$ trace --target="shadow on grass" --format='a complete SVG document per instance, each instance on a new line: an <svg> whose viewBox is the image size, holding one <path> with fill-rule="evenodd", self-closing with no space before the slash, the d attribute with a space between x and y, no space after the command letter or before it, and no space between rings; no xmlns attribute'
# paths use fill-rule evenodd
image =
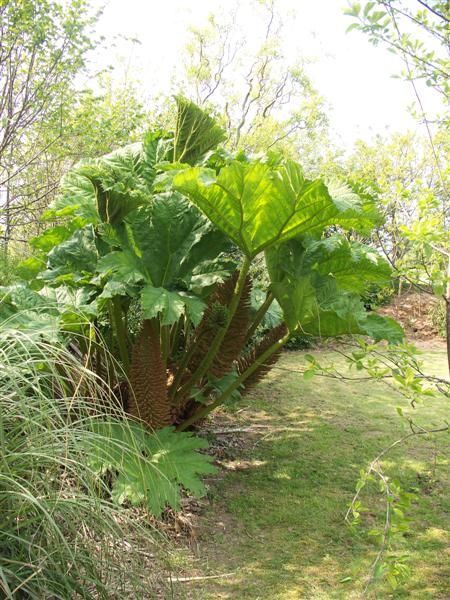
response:
<svg viewBox="0 0 450 600"><path fill-rule="evenodd" d="M258 388L244 400L238 419L253 430L246 435L245 450L232 460L222 463L226 475L211 487L211 503L198 525L199 553L192 567L199 576L233 572L233 576L194 583L178 596L199 599L227 598L234 599L350 599L359 597L378 548L365 532L383 521L383 500L375 486L367 490L363 501L369 508L363 527L355 532L345 525L344 516L353 495L358 473L386 446L406 432L394 409L401 401L383 384L343 382L321 378L305 381L300 374L274 370ZM446 464L446 439L425 439L421 438L392 452L384 463L387 475L401 482L403 489L419 492L421 503L413 508L413 530L397 543L397 551L410 554L412 577L394 593L382 583L374 585L370 598L393 598L444 599L450 574L444 556L448 548L448 506L445 489L448 484L448 468ZM435 402L420 409L419 415L427 424L442 423L447 413L446 407ZM300 368L303 356L297 352L284 355L282 362L284 368Z"/></svg>

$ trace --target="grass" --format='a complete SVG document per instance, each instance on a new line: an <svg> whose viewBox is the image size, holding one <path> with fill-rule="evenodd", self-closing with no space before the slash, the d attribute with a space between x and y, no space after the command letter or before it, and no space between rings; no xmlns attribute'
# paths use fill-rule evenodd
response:
<svg viewBox="0 0 450 600"><path fill-rule="evenodd" d="M243 433L245 447L223 462L224 476L210 485L210 501L197 525L197 555L185 560L185 574L199 577L233 573L229 576L178 584L177 598L208 599L270 599L276 600L360 598L378 547L366 531L383 521L383 499L374 485L366 490L362 499L370 508L361 527L354 531L344 524L344 516L353 495L358 474L382 449L408 431L396 412L396 405L408 410L408 404L381 383L349 383L318 377L305 381L300 374L275 369L251 395L243 400L238 414L221 416L220 427L252 427L253 433ZM411 531L396 540L395 552L408 555L411 574L394 592L384 580L372 584L368 598L408 598L442 600L449 597L448 583L450 579L448 477L448 435L433 436L418 436L389 454L383 464L387 476L399 481L405 490L417 492L421 500L413 505ZM432 400L415 410L417 421L426 426L441 426L448 415L448 401ZM443 351L430 351L424 356L428 368L445 375L446 360ZM306 365L301 352L285 353L279 365L284 369L297 369ZM319 352L319 361L336 360L329 353Z"/></svg>
<svg viewBox="0 0 450 600"><path fill-rule="evenodd" d="M79 599L93 600L119 598L156 598L165 585L162 561L144 558L150 553L158 553L160 546L155 532L141 515L117 507L109 501L109 485L86 465L87 442L105 443L105 439L94 434L91 425L106 414L119 417L120 410L111 406L111 392L61 344L53 343L15 331L3 329L0 333L0 365L2 376L0 382L0 597L14 600Z"/></svg>

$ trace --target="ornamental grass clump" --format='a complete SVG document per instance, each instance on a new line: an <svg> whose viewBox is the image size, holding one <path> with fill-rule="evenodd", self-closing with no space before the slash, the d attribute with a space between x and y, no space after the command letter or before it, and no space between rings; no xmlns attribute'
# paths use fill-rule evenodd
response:
<svg viewBox="0 0 450 600"><path fill-rule="evenodd" d="M130 504L145 505L156 516L168 505L179 508L181 485L200 495L205 489L196 473L212 472L209 457L195 453L195 449L206 445L189 434L175 434L172 429L161 430L157 437L128 420L109 386L79 360L79 356L61 341L45 340L41 332L23 333L4 322L0 324L0 484L0 596L8 598L49 599L142 597L165 586L163 540L150 525L145 512L137 513L130 510ZM139 550L143 548L158 557L147 564ZM178 453L189 463L188 467L178 460Z"/></svg>
<svg viewBox="0 0 450 600"><path fill-rule="evenodd" d="M110 405L110 395L92 372L82 366L76 357L60 345L46 342L15 330L4 328L0 333L0 365L2 376L0 383L0 502L1 516L0 539L0 586L2 597L39 599L52 598L112 598L126 592L140 594L144 588L139 574L140 562L131 552L124 560L124 541L133 537L137 543L156 544L153 533L136 524L109 501L107 485L88 465L85 457L86 443L94 434L90 426L98 416L96 405Z"/></svg>

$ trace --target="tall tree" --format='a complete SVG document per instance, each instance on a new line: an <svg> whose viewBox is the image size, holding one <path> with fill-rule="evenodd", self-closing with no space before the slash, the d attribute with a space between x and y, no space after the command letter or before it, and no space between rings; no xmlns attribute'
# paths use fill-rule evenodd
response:
<svg viewBox="0 0 450 600"><path fill-rule="evenodd" d="M447 167L450 156L448 139L450 124L448 109L450 97L450 3L445 0L418 0L413 4L404 0L377 0L368 2L351 2L347 14L355 19L348 29L357 29L369 35L370 39L375 45L384 44L401 57L405 67L401 75L411 83L417 105L416 114L426 127L429 143L429 147L440 182L442 203L441 226L442 235L437 235L433 227L418 227L409 233L409 239L417 245L430 259L438 253L438 262L444 260L448 264L445 270L446 290L443 294L446 303L448 360L450 372L450 246L449 225L450 205ZM439 135L443 137L445 152L441 153L435 143L432 128L433 124L426 113L419 82L423 82L440 98L444 101L447 111L444 115L435 119L440 130Z"/></svg>
<svg viewBox="0 0 450 600"><path fill-rule="evenodd" d="M256 3L249 3L226 14L210 15L205 26L191 29L191 38L186 48L183 77L179 84L199 105L213 109L227 132L227 146L233 150L257 151L276 150L292 157L317 156L318 138L325 135L327 123L324 100L314 87L309 77L302 56L292 62L283 56L283 19L277 11L275 0L263 0ZM250 21L253 28L250 40L247 32Z"/></svg>
<svg viewBox="0 0 450 600"><path fill-rule="evenodd" d="M379 199L384 218L383 224L377 227L374 234L374 242L388 259L400 280L407 280L424 291L442 293L445 280L445 262L442 255L433 251L433 245L444 244L448 229L447 200L443 193L441 175L448 186L450 171L439 172L433 159L430 155L428 140L422 136L409 132L404 134L395 134L388 138L378 136L373 143L358 141L352 154L346 161L346 166L353 179L371 188ZM432 141L441 155L449 152L449 137L437 134ZM421 235L424 243L418 243Z"/></svg>
<svg viewBox="0 0 450 600"><path fill-rule="evenodd" d="M54 0L1 0L0 5L0 198L2 206L3 246L6 253L11 235L12 217L15 206L13 186L21 180L26 169L41 157L57 140L62 133L62 123L59 130L52 129L55 137L42 139L34 134L35 128L45 121L57 122L72 94L74 77L84 68L87 52L94 46L89 33L96 16L91 14L87 0L70 0L64 3Z"/></svg>
<svg viewBox="0 0 450 600"><path fill-rule="evenodd" d="M132 84L113 86L111 79L103 75L96 80L97 91L86 89L73 93L58 114L36 123L26 136L21 147L21 155L26 164L26 157L33 154L34 148L39 147L45 148L9 185L10 194L13 201L9 216L10 229L13 233L10 240L26 242L31 236L39 233L44 225L40 217L49 204L56 196L61 178L73 165L81 160L109 153L124 144L134 141L144 128L146 116L138 95Z"/></svg>

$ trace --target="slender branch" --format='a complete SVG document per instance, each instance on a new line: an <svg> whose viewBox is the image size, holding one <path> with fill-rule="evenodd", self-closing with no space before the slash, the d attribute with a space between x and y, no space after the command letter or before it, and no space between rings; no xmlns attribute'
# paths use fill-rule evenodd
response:
<svg viewBox="0 0 450 600"><path fill-rule="evenodd" d="M412 76L412 70L408 59L408 55L411 56L411 53L407 52L405 48L401 46L401 33L394 12L388 8L394 25L400 46L399 50L403 53L403 57L415 96L419 105L426 129L434 159L444 193L448 196L448 191L441 168L440 163L434 143L432 134L428 123L425 118L425 110L423 104ZM441 71L444 76L448 78L448 73ZM441 70L434 66L433 68L437 71ZM413 54L411 58L416 58Z"/></svg>
<svg viewBox="0 0 450 600"><path fill-rule="evenodd" d="M421 0L417 0L418 2L428 10L434 14L438 17L447 22L450 22L450 19L444 15L440 13L430 6L425 2Z"/></svg>
<svg viewBox="0 0 450 600"><path fill-rule="evenodd" d="M447 432L450 430L450 426L448 426L432 429L424 429L426 428L415 429L409 433L398 439L382 450L373 460L366 471L366 475L368 475L375 470L376 464L394 448L414 436L435 433ZM349 522L349 517L352 507L360 496L361 490L358 490L355 494L345 516L345 520Z"/></svg>
<svg viewBox="0 0 450 600"><path fill-rule="evenodd" d="M410 419L409 421L411 432L396 441L381 451L371 463L365 473L366 478L373 473L378 476L382 482L386 496L386 504L385 521L380 548L374 561L371 567L371 574L366 583L362 596L365 597L367 591L375 577L375 571L386 550L391 524L391 502L390 498L393 494L390 486L379 465L379 461L394 448L403 443L410 438L419 435L423 435L435 433L450 432L450 426L432 429L426 429L420 426L415 425ZM357 490L347 511L344 519L350 524L350 516L364 486Z"/></svg>
<svg viewBox="0 0 450 600"><path fill-rule="evenodd" d="M442 42L446 41L444 37L439 33L431 29L427 25L427 24L414 17L414 15L404 11L393 5L388 6L397 13L410 20L417 25L425 29L425 31L441 40ZM383 6L387 7L388 3L382 0L380 2Z"/></svg>

